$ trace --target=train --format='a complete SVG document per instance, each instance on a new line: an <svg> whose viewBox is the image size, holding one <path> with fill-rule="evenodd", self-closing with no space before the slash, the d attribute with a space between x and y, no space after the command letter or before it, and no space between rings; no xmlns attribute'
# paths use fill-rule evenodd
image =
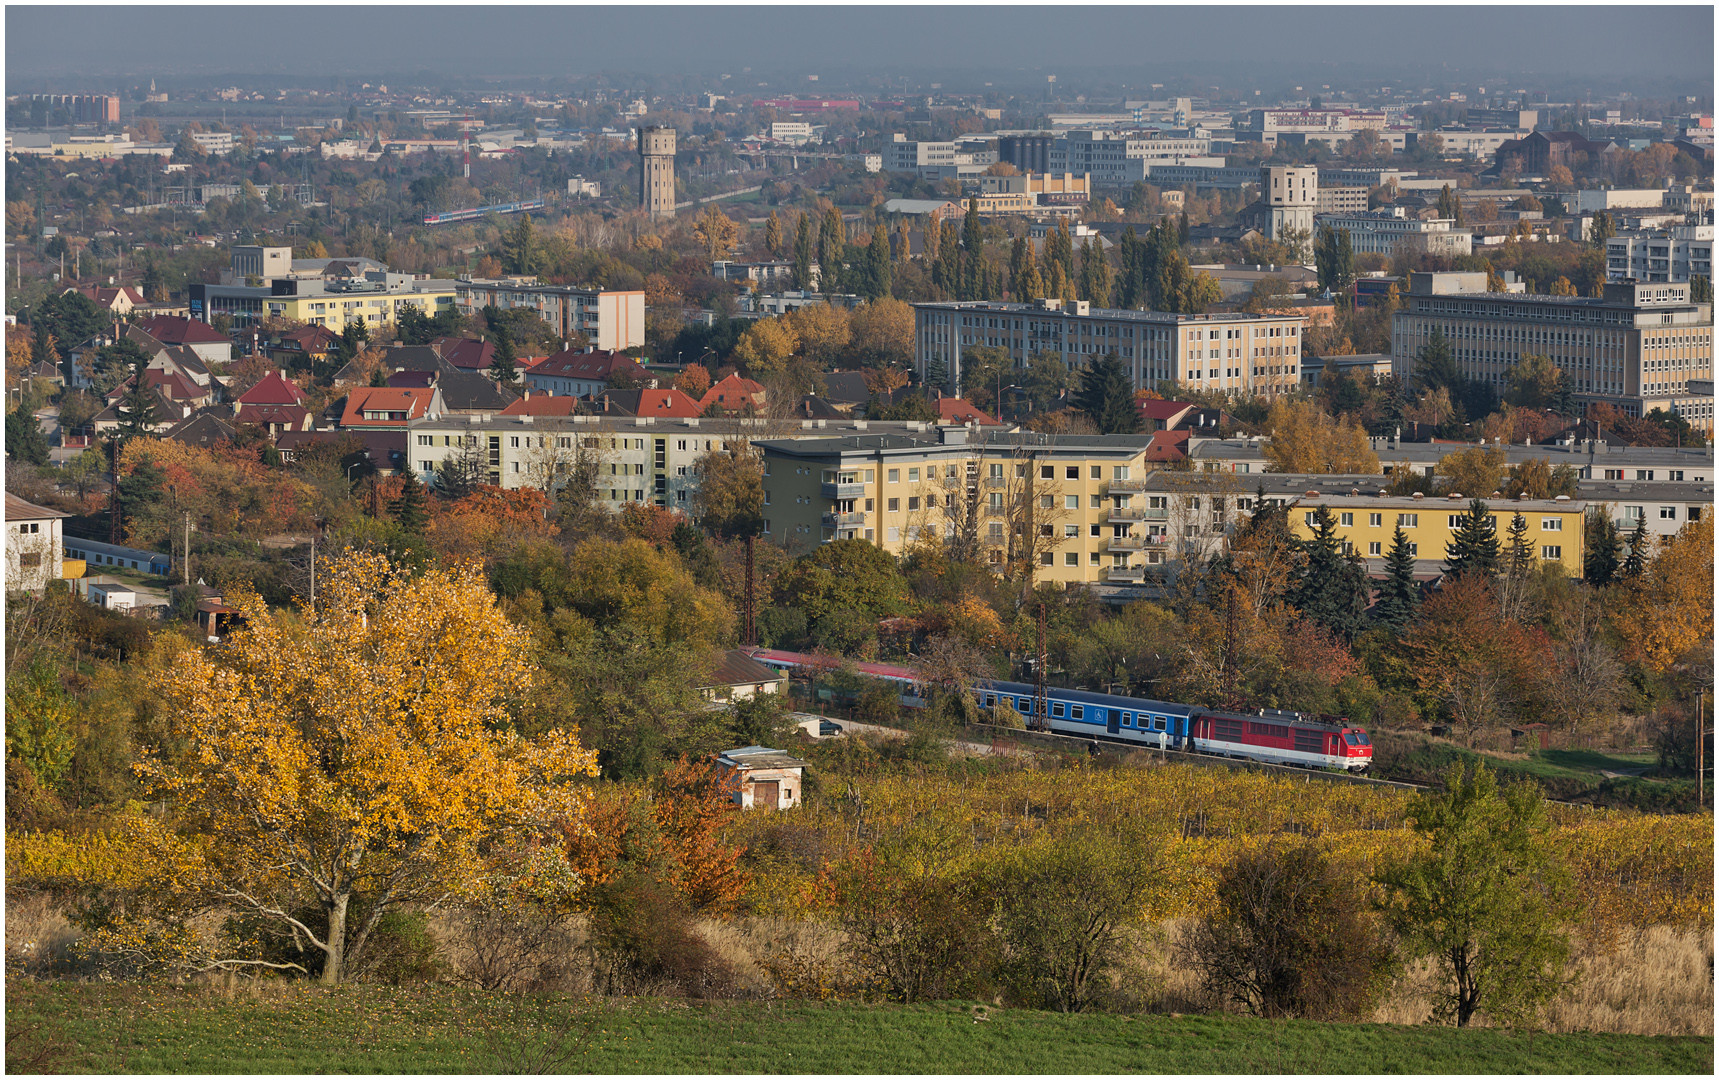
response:
<svg viewBox="0 0 1719 1080"><path fill-rule="evenodd" d="M1367 732L1345 719L1272 709L1227 710L1141 698L1046 686L1042 727L1057 734L1130 743L1164 751L1183 751L1309 768L1333 768L1361 774L1371 768L1373 752ZM1007 705L1032 723L1039 699L1037 686L998 680L979 680L972 689L980 707L991 711ZM904 665L860 661L853 665L859 674L899 685L903 704L921 708L928 702L917 670ZM828 666L829 660L786 650L753 649L748 652L760 662L786 673Z"/></svg>
<svg viewBox="0 0 1719 1080"><path fill-rule="evenodd" d="M480 219L490 214L503 214L526 213L536 210L543 210L546 204L544 199L538 198L518 202L462 209L438 213L425 213L423 223L428 226Z"/></svg>

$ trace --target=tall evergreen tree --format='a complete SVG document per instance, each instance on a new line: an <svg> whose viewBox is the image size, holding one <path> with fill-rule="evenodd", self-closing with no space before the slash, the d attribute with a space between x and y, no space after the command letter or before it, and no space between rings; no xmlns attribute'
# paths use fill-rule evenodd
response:
<svg viewBox="0 0 1719 1080"><path fill-rule="evenodd" d="M494 350L489 368L490 375L501 385L511 385L517 377L517 354L511 335L503 326L494 326Z"/></svg>
<svg viewBox="0 0 1719 1080"><path fill-rule="evenodd" d="M1187 212L1183 210L1177 217L1177 236L1179 245L1187 245L1191 235L1191 227Z"/></svg>
<svg viewBox="0 0 1719 1080"><path fill-rule="evenodd" d="M965 267L962 294L962 300L982 300L983 250L984 246L976 199L972 197L969 201L963 224L963 244Z"/></svg>
<svg viewBox="0 0 1719 1080"><path fill-rule="evenodd" d="M846 243L845 226L839 209L831 205L824 213L817 241L817 250L822 280L820 290L823 294L844 292Z"/></svg>
<svg viewBox="0 0 1719 1080"><path fill-rule="evenodd" d="M1608 585L1616 578L1619 569L1621 541L1614 522L1602 506L1588 509L1584 525L1584 579L1588 584L1598 587Z"/></svg>
<svg viewBox="0 0 1719 1080"><path fill-rule="evenodd" d="M1369 589L1364 568L1358 559L1344 554L1337 534L1338 522L1326 506L1322 505L1314 511L1312 525L1313 535L1301 544L1308 560L1291 595L1291 602L1307 617L1348 642L1363 628Z"/></svg>
<svg viewBox="0 0 1719 1080"><path fill-rule="evenodd" d="M1381 587L1374 611L1376 621L1396 633L1401 633L1413 619L1419 600L1419 589L1414 580L1414 560L1406 535L1399 525L1394 531L1392 543L1386 559L1386 578Z"/></svg>
<svg viewBox="0 0 1719 1080"><path fill-rule="evenodd" d="M529 213L522 213L505 235L503 243L502 261L509 274L530 275L535 273L539 258L533 224Z"/></svg>
<svg viewBox="0 0 1719 1080"><path fill-rule="evenodd" d="M1445 571L1451 578L1473 573L1489 576L1497 574L1499 567L1499 542L1494 522L1487 505L1482 499L1474 498L1446 549Z"/></svg>
<svg viewBox="0 0 1719 1080"><path fill-rule="evenodd" d="M40 466L48 464L50 455L47 440L35 415L21 407L8 412L6 417L5 440L6 458L23 463Z"/></svg>
<svg viewBox="0 0 1719 1080"><path fill-rule="evenodd" d="M1529 525L1519 510L1514 514L1506 532L1505 554L1507 575L1515 581L1524 581L1534 569L1535 563L1533 547L1528 537Z"/></svg>
<svg viewBox="0 0 1719 1080"><path fill-rule="evenodd" d="M1099 307L1110 307L1112 287L1112 273L1101 244L1095 245L1089 237L1083 244L1081 256L1081 298Z"/></svg>
<svg viewBox="0 0 1719 1080"><path fill-rule="evenodd" d="M154 394L147 382L148 359L140 354L132 369L132 380L116 409L119 416L119 433L126 439L151 433L158 419Z"/></svg>
<svg viewBox="0 0 1719 1080"><path fill-rule="evenodd" d="M1628 541L1628 552L1622 567L1622 574L1625 580L1634 581L1640 579L1646 570L1651 543L1645 517L1637 517L1635 526Z"/></svg>
<svg viewBox="0 0 1719 1080"><path fill-rule="evenodd" d="M1427 341L1418 351L1414 368L1414 377L1424 389L1433 390L1442 387L1448 389L1454 399L1460 396L1464 380L1448 341L1440 328L1435 325L1428 337Z"/></svg>
<svg viewBox="0 0 1719 1080"><path fill-rule="evenodd" d="M1075 397L1075 406L1090 418L1101 434L1134 434L1139 428L1139 415L1128 370L1118 355L1112 351L1092 361L1081 373L1081 385Z"/></svg>
<svg viewBox="0 0 1719 1080"><path fill-rule="evenodd" d="M400 494L390 508L402 530L410 534L422 534L428 523L425 488L414 469L406 468L401 470L403 483Z"/></svg>
<svg viewBox="0 0 1719 1080"><path fill-rule="evenodd" d="M812 266L815 260L815 246L810 215L802 212L799 216L795 243L792 276L795 289L801 291L811 291L813 279Z"/></svg>

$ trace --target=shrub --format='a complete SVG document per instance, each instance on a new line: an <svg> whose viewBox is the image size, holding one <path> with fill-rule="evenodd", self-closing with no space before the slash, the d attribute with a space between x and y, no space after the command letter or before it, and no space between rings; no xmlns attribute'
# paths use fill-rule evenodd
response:
<svg viewBox="0 0 1719 1080"><path fill-rule="evenodd" d="M735 996L740 985L737 975L698 932L690 916L678 902L673 887L647 874L630 872L592 890L588 945L599 990L612 994L639 992L668 984L688 996L702 998Z"/></svg>
<svg viewBox="0 0 1719 1080"><path fill-rule="evenodd" d="M428 929L427 918L423 913L397 910L384 913L372 929L357 976L393 985L434 981L443 974L444 967L435 942Z"/></svg>
<svg viewBox="0 0 1719 1080"><path fill-rule="evenodd" d="M1181 960L1198 972L1204 992L1217 1003L1238 1005L1264 1018L1297 1017L1326 1020L1365 1016L1387 976L1392 954L1366 904L1361 879L1342 872L1311 844L1286 850L1270 847L1238 855L1222 870L1211 906L1177 943Z"/></svg>

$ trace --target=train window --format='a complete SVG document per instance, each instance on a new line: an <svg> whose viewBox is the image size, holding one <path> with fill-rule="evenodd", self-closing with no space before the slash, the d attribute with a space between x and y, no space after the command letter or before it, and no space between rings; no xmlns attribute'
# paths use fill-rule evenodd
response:
<svg viewBox="0 0 1719 1080"><path fill-rule="evenodd" d="M984 706L988 708L994 707L996 702L995 696L987 693L984 697Z"/></svg>
<svg viewBox="0 0 1719 1080"><path fill-rule="evenodd" d="M1123 726L1133 726L1133 714L1126 712L1122 712L1120 715L1120 721Z"/></svg>
<svg viewBox="0 0 1719 1080"><path fill-rule="evenodd" d="M1241 720L1217 719L1214 723L1213 739L1226 740L1232 739L1237 740L1243 738L1244 724Z"/></svg>
<svg viewBox="0 0 1719 1080"><path fill-rule="evenodd" d="M1023 714L1028 715L1032 714L1033 710L1031 699L1025 698L1017 698L1018 708Z"/></svg>
<svg viewBox="0 0 1719 1080"><path fill-rule="evenodd" d="M1154 717L1150 725L1152 730L1161 732L1165 730L1165 719L1162 717Z"/></svg>
<svg viewBox="0 0 1719 1080"><path fill-rule="evenodd" d="M1070 710L1071 718L1078 720L1083 719L1084 713L1084 707L1080 705L1071 705Z"/></svg>
<svg viewBox="0 0 1719 1080"><path fill-rule="evenodd" d="M1065 708L1063 702L1052 703L1051 710L1052 717L1062 717L1065 713Z"/></svg>

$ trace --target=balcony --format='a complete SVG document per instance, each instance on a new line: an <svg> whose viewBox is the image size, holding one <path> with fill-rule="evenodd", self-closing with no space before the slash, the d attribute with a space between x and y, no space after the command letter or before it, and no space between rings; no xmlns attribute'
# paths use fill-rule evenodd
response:
<svg viewBox="0 0 1719 1080"><path fill-rule="evenodd" d="M1140 551L1145 548L1146 542L1143 538L1130 536L1119 537L1114 535L1108 539L1107 547L1109 552L1118 553Z"/></svg>
<svg viewBox="0 0 1719 1080"><path fill-rule="evenodd" d="M839 483L823 482L820 489L822 497L832 499L851 499L864 497L865 491L865 485L859 482L849 483Z"/></svg>
<svg viewBox="0 0 1719 1080"><path fill-rule="evenodd" d="M988 476L983 479L983 484L986 489L1000 491L1006 487L1007 481L1005 477L995 476Z"/></svg>
<svg viewBox="0 0 1719 1080"><path fill-rule="evenodd" d="M1109 481L1108 491L1112 493L1133 493L1143 491L1145 486L1145 478L1136 479L1117 479Z"/></svg>
<svg viewBox="0 0 1719 1080"><path fill-rule="evenodd" d="M1107 518L1110 523L1117 524L1132 523L1144 520L1148 512L1143 509L1112 507L1107 512Z"/></svg>
<svg viewBox="0 0 1719 1080"><path fill-rule="evenodd" d="M1142 566L1119 566L1113 565L1106 568L1106 581L1119 581L1138 582L1143 581L1146 575L1146 568Z"/></svg>
<svg viewBox="0 0 1719 1080"><path fill-rule="evenodd" d="M865 523L866 515L862 512L839 513L835 512L825 512L822 516L822 524L827 527L837 528L847 526L860 526Z"/></svg>

